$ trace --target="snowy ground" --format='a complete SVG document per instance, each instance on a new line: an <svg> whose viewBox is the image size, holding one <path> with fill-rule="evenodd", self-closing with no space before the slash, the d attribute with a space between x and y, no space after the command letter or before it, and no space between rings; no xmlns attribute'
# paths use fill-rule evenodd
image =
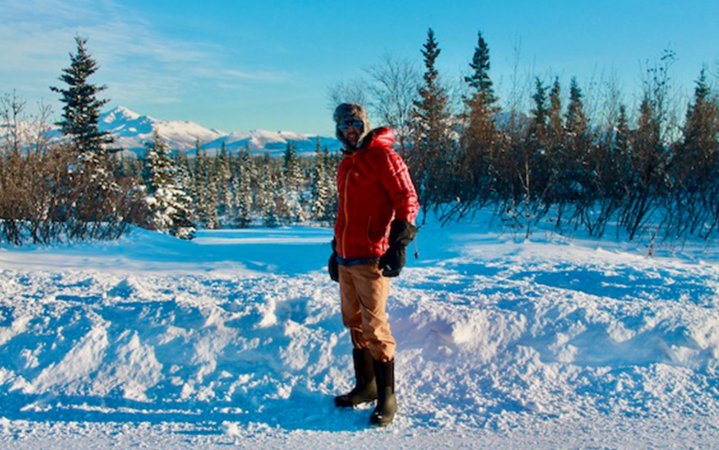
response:
<svg viewBox="0 0 719 450"><path fill-rule="evenodd" d="M525 242L489 230L484 220L442 229L430 222L419 234L420 257L395 281L388 309L397 344L397 387L400 410L393 426L382 431L366 427L370 409L335 410L331 396L351 387L349 334L341 326L337 287L324 273L330 230L318 228L202 232L192 243L138 230L118 242L71 245L46 249L0 247L0 448L173 448L282 447L286 448L383 447L426 448L719 447L719 258L716 248L689 244L681 248L658 247L650 259L644 246L564 238L542 232Z"/></svg>

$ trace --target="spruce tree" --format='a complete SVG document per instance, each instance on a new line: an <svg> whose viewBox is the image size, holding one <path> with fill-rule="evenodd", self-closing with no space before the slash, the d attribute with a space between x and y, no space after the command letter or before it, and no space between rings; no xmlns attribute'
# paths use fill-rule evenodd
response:
<svg viewBox="0 0 719 450"><path fill-rule="evenodd" d="M685 173L687 186L692 190L696 189L710 177L711 163L715 156L719 137L717 133L719 120L717 109L718 105L716 99L711 97L711 92L706 79L706 73L703 68L697 81L693 101L688 107L683 133L683 143L680 148L675 159Z"/></svg>
<svg viewBox="0 0 719 450"><path fill-rule="evenodd" d="M231 208L232 199L231 198L231 187L232 183L229 159L225 143L223 140L218 156L214 160L214 178L216 186L217 203L217 212L220 221L226 220Z"/></svg>
<svg viewBox="0 0 719 450"><path fill-rule="evenodd" d="M464 78L469 88L469 94L464 100L466 110L460 149L458 172L456 176L458 188L456 192L462 206L453 211L460 215L473 205L481 205L489 200L496 175L493 163L498 150L499 136L494 117L500 109L496 105L497 98L494 93L491 79L488 72L490 67L489 48L479 31L478 42L470 67L472 71L471 75Z"/></svg>
<svg viewBox="0 0 719 450"><path fill-rule="evenodd" d="M490 63L489 48L480 31L478 34L478 43L474 53L470 66L472 73L463 79L467 83L474 94L479 94L481 103L487 108L489 108L498 101L494 93L492 80L489 75Z"/></svg>
<svg viewBox="0 0 719 450"><path fill-rule="evenodd" d="M549 108L547 114L546 142L547 180L548 186L544 201L548 204L557 204L556 227L561 227L566 204L569 200L568 189L572 186L571 161L574 156L566 149L565 134L565 128L562 113L561 84L556 76L549 93Z"/></svg>
<svg viewBox="0 0 719 450"><path fill-rule="evenodd" d="M547 106L547 89L539 78L535 78L535 93L531 96L535 106L531 111L531 118L528 139L536 146L542 146L546 141L547 129L549 113Z"/></svg>
<svg viewBox="0 0 719 450"><path fill-rule="evenodd" d="M630 189L628 193L628 200L621 221L628 234L629 240L633 240L641 231L642 226L654 208L663 185L663 180L665 172L665 156L661 138L661 120L656 111L649 92L645 93L640 105L640 113L637 123L637 127L631 136L631 169Z"/></svg>
<svg viewBox="0 0 719 450"><path fill-rule="evenodd" d="M424 83L419 90L419 98L415 103L413 127L413 147L409 155L408 162L418 189L419 198L424 212L431 205L437 205L449 196L445 190L452 172L452 143L449 136L451 115L449 108L448 96L445 89L440 85L439 74L435 66L437 58L441 51L435 39L433 31L430 27L422 52L426 70L423 76Z"/></svg>
<svg viewBox="0 0 719 450"><path fill-rule="evenodd" d="M326 173L327 169L325 165L325 159L320 146L319 137L316 144L314 166L311 181L312 181L311 190L311 218L317 221L321 221L325 220L329 206L329 190L326 184L328 180Z"/></svg>
<svg viewBox="0 0 719 450"><path fill-rule="evenodd" d="M673 216L677 220L677 225L681 224L692 234L699 232L706 238L719 224L719 208L716 203L719 186L716 175L719 165L719 104L716 97L712 97L706 77L706 72L703 68L696 83L693 102L689 104L683 131L683 140L677 146L670 166L673 195L673 206L676 212ZM685 230L676 226L675 235L683 235Z"/></svg>
<svg viewBox="0 0 719 450"><path fill-rule="evenodd" d="M548 136L553 145L561 144L564 138L564 124L562 118L561 87L558 77L555 80L550 91L549 100L548 123Z"/></svg>
<svg viewBox="0 0 719 450"><path fill-rule="evenodd" d="M166 143L155 132L152 143L148 144L146 155L144 175L148 191L148 195L145 200L150 214L150 225L158 231L165 232L182 239L192 239L196 230L190 218L191 199L179 184L178 168L170 153Z"/></svg>
<svg viewBox="0 0 719 450"><path fill-rule="evenodd" d="M547 158L549 109L547 107L547 89L539 78L535 79L535 92L532 97L535 106L531 111L530 123L524 153L524 167L521 172L522 188L528 200L542 198L547 189L550 178L550 169L547 163Z"/></svg>
<svg viewBox="0 0 719 450"><path fill-rule="evenodd" d="M279 203L286 204L287 213L279 215L290 222L300 222L306 219L303 207L303 189L304 181L299 159L298 158L295 144L288 142L283 159L283 170L281 178L281 182L284 194L284 199Z"/></svg>
<svg viewBox="0 0 719 450"><path fill-rule="evenodd" d="M327 147L323 148L323 162L325 169L324 175L325 179L324 185L328 188L328 205L325 209L325 215L324 220L331 224L335 222L337 213L338 205L337 185L335 177L339 163L339 155L331 156Z"/></svg>
<svg viewBox="0 0 719 450"><path fill-rule="evenodd" d="M236 224L241 227L246 227L250 225L251 221L253 207L252 182L253 180L254 166L249 154L249 149L246 147L240 151L239 157L240 165L239 188L237 192L237 199Z"/></svg>
<svg viewBox="0 0 719 450"><path fill-rule="evenodd" d="M72 153L71 162L68 166L68 185L58 188L68 193L62 219L67 225L69 237L82 239L89 238L102 238L118 236L124 228L124 214L119 203L123 197L120 187L116 181L113 167L104 145L112 141L108 133L99 131L99 123L100 108L109 101L97 99L97 94L106 88L89 82L89 78L97 71L98 65L86 49L87 40L78 36L75 40L77 47L76 54L70 54L70 66L62 70L61 81L67 84L66 88L50 87L51 90L60 94L63 105L62 119L58 123L62 132L69 140Z"/></svg>
<svg viewBox="0 0 719 450"><path fill-rule="evenodd" d="M104 144L111 142L112 140L108 132L100 132L99 123L100 109L110 100L97 98L97 94L107 87L90 83L88 79L97 71L98 67L96 62L87 51L86 46L87 40L76 35L75 40L77 47L75 55L70 54L71 62L70 66L62 70L63 74L59 79L67 84L67 88L50 87L51 90L60 94L63 105L62 120L57 123L63 134L71 138L72 142L78 151L82 153L87 152L98 153L104 150Z"/></svg>
<svg viewBox="0 0 719 450"><path fill-rule="evenodd" d="M589 120L584 110L583 95L575 77L572 77L570 87L570 97L566 114L566 129L570 139L575 141L575 144L585 144L588 137L589 127Z"/></svg>

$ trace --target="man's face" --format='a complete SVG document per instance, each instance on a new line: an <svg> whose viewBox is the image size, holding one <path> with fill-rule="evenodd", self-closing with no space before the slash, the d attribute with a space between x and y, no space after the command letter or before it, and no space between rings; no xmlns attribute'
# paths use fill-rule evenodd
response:
<svg viewBox="0 0 719 450"><path fill-rule="evenodd" d="M353 119L344 121L338 125L339 130L341 131L344 138L351 146L355 147L363 130L363 122L358 119Z"/></svg>

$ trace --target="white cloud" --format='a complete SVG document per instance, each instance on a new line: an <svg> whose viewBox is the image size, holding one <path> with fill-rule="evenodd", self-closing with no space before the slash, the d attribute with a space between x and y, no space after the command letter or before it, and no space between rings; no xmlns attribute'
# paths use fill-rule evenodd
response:
<svg viewBox="0 0 719 450"><path fill-rule="evenodd" d="M49 96L48 85L58 83L59 70L69 64L68 53L74 52L74 36L88 37L88 48L101 66L96 79L109 86L108 94L118 101L149 100L159 103L179 103L187 86L205 82L231 89L258 83L284 83L290 79L287 74L263 70L254 71L226 64L223 60L230 60L225 49L212 43L195 41L193 36L186 39L161 35L155 31L149 19L113 0L75 1L48 0L0 0L0 14L3 24L0 28L0 53L3 57L0 74L7 89L17 88L32 95Z"/></svg>

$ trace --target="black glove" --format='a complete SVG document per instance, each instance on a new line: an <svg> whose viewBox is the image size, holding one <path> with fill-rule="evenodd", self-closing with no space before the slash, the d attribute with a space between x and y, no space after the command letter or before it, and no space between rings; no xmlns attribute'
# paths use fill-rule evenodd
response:
<svg viewBox="0 0 719 450"><path fill-rule="evenodd" d="M328 272L331 279L336 282L339 282L339 271L337 259L337 254L335 250L335 241L333 238L332 243L332 248L333 250L328 262Z"/></svg>
<svg viewBox="0 0 719 450"><path fill-rule="evenodd" d="M417 231L417 227L408 222L401 220L394 220L391 225L389 239L389 249L379 258L379 267L382 271L383 276L388 277L397 277L406 263L406 246L415 238Z"/></svg>
<svg viewBox="0 0 719 450"><path fill-rule="evenodd" d="M394 247L390 246L386 252L379 258L379 266L382 271L382 275L386 277L397 277L406 263L406 247L402 246Z"/></svg>

